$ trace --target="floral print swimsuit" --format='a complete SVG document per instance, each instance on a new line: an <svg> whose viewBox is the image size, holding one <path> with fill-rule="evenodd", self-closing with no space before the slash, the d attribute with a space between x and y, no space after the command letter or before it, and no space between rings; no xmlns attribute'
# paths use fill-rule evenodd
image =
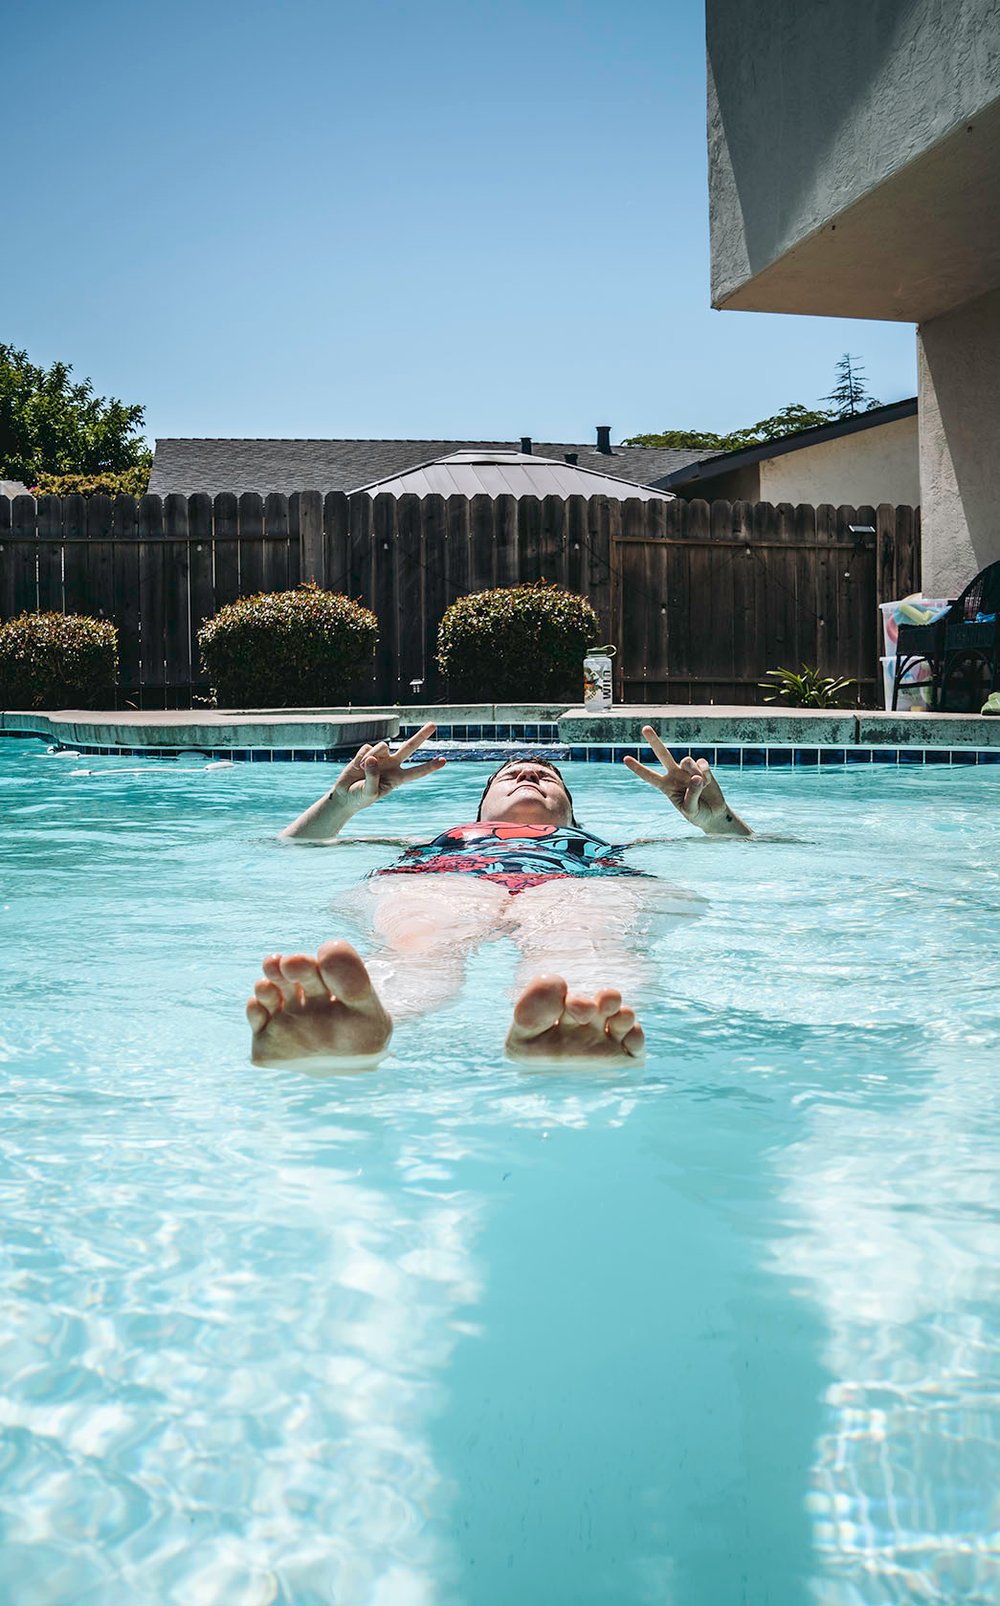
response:
<svg viewBox="0 0 1000 1606"><path fill-rule="evenodd" d="M575 826L532 825L482 821L454 827L427 843L408 848L396 865L374 873L379 876L404 874L465 873L504 885L512 895L557 878L604 876L639 876L644 873L620 862L623 847L610 844Z"/></svg>

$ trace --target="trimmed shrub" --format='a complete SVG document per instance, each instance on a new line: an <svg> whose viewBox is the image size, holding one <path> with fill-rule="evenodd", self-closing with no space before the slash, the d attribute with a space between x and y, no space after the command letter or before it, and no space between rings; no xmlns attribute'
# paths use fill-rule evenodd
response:
<svg viewBox="0 0 1000 1606"><path fill-rule="evenodd" d="M601 639L598 617L587 600L543 581L514 587L491 589L460 598L447 609L439 625L437 661L448 682L449 695L478 701L499 699L540 701L564 698L579 701L581 694L582 663L587 647Z"/></svg>
<svg viewBox="0 0 1000 1606"><path fill-rule="evenodd" d="M221 706L253 705L275 707L342 704L364 666L372 659L378 637L378 620L372 612L344 596L322 590L312 581L293 590L245 597L227 605L201 627L198 634L203 666Z"/></svg>
<svg viewBox="0 0 1000 1606"><path fill-rule="evenodd" d="M0 706L10 709L94 708L112 706L118 665L118 632L113 624L87 616L26 612L0 625Z"/></svg>
<svg viewBox="0 0 1000 1606"><path fill-rule="evenodd" d="M123 494L140 497L147 492L152 465L147 464L115 473L109 472L89 475L69 474L42 474L31 490L34 496L79 494L90 496L102 493L113 496Z"/></svg>

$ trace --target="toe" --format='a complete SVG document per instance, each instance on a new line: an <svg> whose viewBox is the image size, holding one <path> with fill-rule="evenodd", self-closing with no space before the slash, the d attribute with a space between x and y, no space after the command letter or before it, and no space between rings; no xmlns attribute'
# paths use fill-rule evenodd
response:
<svg viewBox="0 0 1000 1606"><path fill-rule="evenodd" d="M329 997L328 990L320 976L316 960L302 953L283 957L281 964L281 972L287 982L301 987L306 999L324 999Z"/></svg>
<svg viewBox="0 0 1000 1606"><path fill-rule="evenodd" d="M349 1005L360 1005L375 997L370 978L362 959L350 944L342 940L333 940L322 945L316 956L323 987L339 1000Z"/></svg>
<svg viewBox="0 0 1000 1606"><path fill-rule="evenodd" d="M597 1013L606 1021L616 1014L622 1008L622 1000L620 992L610 987L599 991L595 1000Z"/></svg>
<svg viewBox="0 0 1000 1606"><path fill-rule="evenodd" d="M635 1011L625 1006L617 1011L608 1018L606 1028L608 1036L616 1042L622 1043L636 1027Z"/></svg>
<svg viewBox="0 0 1000 1606"><path fill-rule="evenodd" d="M259 979L254 987L255 999L263 1008L270 1018L281 1009L283 1002L281 991L273 982L267 979Z"/></svg>
<svg viewBox="0 0 1000 1606"><path fill-rule="evenodd" d="M645 1046L645 1039L642 1027L636 1024L623 1040L622 1046L631 1057L639 1059L644 1058Z"/></svg>
<svg viewBox="0 0 1000 1606"><path fill-rule="evenodd" d="M270 1021L271 1016L267 1009L254 997L247 1002L246 1009L246 1016L254 1035L258 1035Z"/></svg>
<svg viewBox="0 0 1000 1606"><path fill-rule="evenodd" d="M567 996L564 1011L564 1016L567 1022L574 1025L583 1025L595 1023L598 1017L597 1005L593 999L580 995Z"/></svg>
<svg viewBox="0 0 1000 1606"><path fill-rule="evenodd" d="M263 962L262 969L267 980L275 986L284 1001L290 1003L295 1002L297 995L295 985L286 979L282 972L282 955L274 954L266 957Z"/></svg>
<svg viewBox="0 0 1000 1606"><path fill-rule="evenodd" d="M544 1032L557 1024L563 1012L567 997L567 988L564 980L556 976L542 976L530 981L516 1002L514 1014L514 1025L522 1033L530 1036Z"/></svg>

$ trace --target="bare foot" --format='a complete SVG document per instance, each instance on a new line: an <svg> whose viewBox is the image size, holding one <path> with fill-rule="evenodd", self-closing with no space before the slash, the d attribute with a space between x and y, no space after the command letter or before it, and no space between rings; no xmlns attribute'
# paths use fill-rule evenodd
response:
<svg viewBox="0 0 1000 1606"><path fill-rule="evenodd" d="M393 1025L375 992L362 959L346 941L331 941L321 946L315 958L304 954L270 956L263 961L264 977L255 984L255 996L247 1003L246 1014L252 1030L251 1059L256 1065L308 1060L307 1070L368 1068L385 1052Z"/></svg>
<svg viewBox="0 0 1000 1606"><path fill-rule="evenodd" d="M599 991L594 998L568 996L567 984L561 977L538 977L529 983L515 1004L514 1018L506 1040L507 1053L515 1059L604 1063L640 1061L644 1058L644 1034L631 1009L623 1006L620 993L610 988Z"/></svg>

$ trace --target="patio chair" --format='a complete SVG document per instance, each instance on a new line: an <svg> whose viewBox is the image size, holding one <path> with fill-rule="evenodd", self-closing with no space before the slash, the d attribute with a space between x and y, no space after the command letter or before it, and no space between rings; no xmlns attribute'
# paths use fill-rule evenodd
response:
<svg viewBox="0 0 1000 1606"><path fill-rule="evenodd" d="M945 711L978 712L986 696L997 689L1000 648L1000 629L997 624L1000 611L1000 561L996 561L980 572L951 607L943 622L945 626L942 661L936 706Z"/></svg>
<svg viewBox="0 0 1000 1606"><path fill-rule="evenodd" d="M940 618L926 625L899 624L891 706L896 711L899 687L911 665L925 660L931 668L931 707L941 711L978 711L987 691L997 690L1000 635L996 618L980 622L976 617L1000 612L1000 561L982 569Z"/></svg>

